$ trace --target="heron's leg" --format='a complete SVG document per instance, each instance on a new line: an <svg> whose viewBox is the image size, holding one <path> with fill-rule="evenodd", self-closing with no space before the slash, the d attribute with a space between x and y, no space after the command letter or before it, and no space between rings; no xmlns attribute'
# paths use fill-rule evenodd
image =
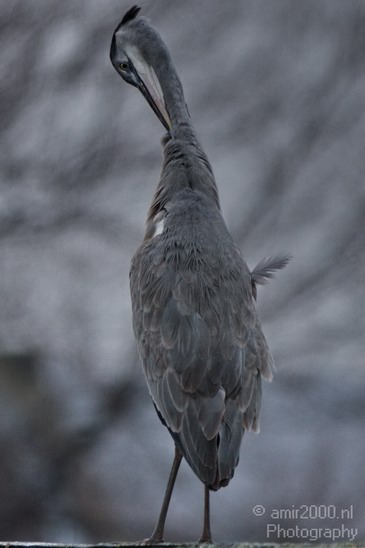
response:
<svg viewBox="0 0 365 548"><path fill-rule="evenodd" d="M202 535L199 541L201 543L213 543L212 538L210 526L210 492L209 487L205 486L204 509L204 526Z"/></svg>
<svg viewBox="0 0 365 548"><path fill-rule="evenodd" d="M165 522L168 509L172 493L177 475L182 458L182 454L180 450L175 446L175 455L167 485L161 509L158 521L152 536L144 541L145 544L157 544L163 542L163 538Z"/></svg>

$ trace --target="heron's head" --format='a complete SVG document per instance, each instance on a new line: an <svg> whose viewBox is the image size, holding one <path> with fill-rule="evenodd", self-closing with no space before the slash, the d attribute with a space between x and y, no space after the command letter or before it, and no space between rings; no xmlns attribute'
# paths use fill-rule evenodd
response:
<svg viewBox="0 0 365 548"><path fill-rule="evenodd" d="M167 131L171 130L171 124L159 78L163 77L164 71L168 69L171 60L166 47L159 35L148 23L146 19L140 17L136 18L140 8L134 5L124 16L122 20L114 32L110 50L110 59L117 72L125 81L139 89Z"/></svg>

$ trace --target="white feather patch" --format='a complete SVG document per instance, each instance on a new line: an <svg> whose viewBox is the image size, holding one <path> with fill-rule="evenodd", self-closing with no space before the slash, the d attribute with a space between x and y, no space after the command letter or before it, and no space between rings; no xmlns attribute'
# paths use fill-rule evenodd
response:
<svg viewBox="0 0 365 548"><path fill-rule="evenodd" d="M154 228L154 232L152 238L153 238L159 235L163 232L164 228L164 219L161 219L156 222L155 223Z"/></svg>

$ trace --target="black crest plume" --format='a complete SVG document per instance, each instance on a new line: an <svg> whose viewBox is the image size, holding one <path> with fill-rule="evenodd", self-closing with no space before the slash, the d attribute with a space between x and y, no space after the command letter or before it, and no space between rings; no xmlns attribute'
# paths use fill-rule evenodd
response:
<svg viewBox="0 0 365 548"><path fill-rule="evenodd" d="M126 12L120 24L120 26L121 26L127 23L135 18L141 9L141 8L136 5L134 5Z"/></svg>
<svg viewBox="0 0 365 548"><path fill-rule="evenodd" d="M134 19L137 15L141 9L141 8L136 5L134 5L126 12L123 18L115 30L113 36L111 48L111 55L112 57L112 53L115 49L115 34L119 31L121 27Z"/></svg>

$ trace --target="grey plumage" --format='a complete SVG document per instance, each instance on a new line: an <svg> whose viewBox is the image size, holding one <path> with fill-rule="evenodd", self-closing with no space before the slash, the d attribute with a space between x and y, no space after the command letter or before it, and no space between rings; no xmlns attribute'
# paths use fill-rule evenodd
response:
<svg viewBox="0 0 365 548"><path fill-rule="evenodd" d="M111 60L118 73L128 82L140 89L168 132L163 141L164 158L162 172L148 215L144 241L131 260L130 279L134 330L143 367L150 393L160 418L168 428L177 446L199 479L209 488L215 490L228 484L238 463L240 446L244 430L258 431L261 399L261 377L271 381L273 362L255 308L256 284L263 283L288 262L287 256L259 263L251 273L238 248L231 237L221 214L217 188L212 168L195 134L185 102L182 85L167 49L159 35L144 18L137 17L136 7L126 14L114 35L111 48ZM152 536L154 541L162 538L161 534Z"/></svg>
<svg viewBox="0 0 365 548"><path fill-rule="evenodd" d="M285 254L262 259L255 267L251 272L253 295L256 301L257 295L257 285L265 285L268 281L274 277L276 271L281 269L285 267L292 258L290 254Z"/></svg>
<svg viewBox="0 0 365 548"><path fill-rule="evenodd" d="M218 451L222 421L230 426L223 428L226 437L238 435L231 428L242 430L243 424L249 429L258 429L260 376L271 378L272 361L256 315L252 296L250 272L230 236L217 206L211 199L193 187L181 190L166 206L165 224L163 233L144 242L132 260L131 281L134 326L140 354L152 398L168 426L180 443L184 456L203 483L215 489L228 482L238 461L239 443L228 443ZM230 415L235 410L242 418L237 423L232 416L225 421L225 408L232 399L234 406L229 403ZM223 465L218 461L230 462L231 466Z"/></svg>

